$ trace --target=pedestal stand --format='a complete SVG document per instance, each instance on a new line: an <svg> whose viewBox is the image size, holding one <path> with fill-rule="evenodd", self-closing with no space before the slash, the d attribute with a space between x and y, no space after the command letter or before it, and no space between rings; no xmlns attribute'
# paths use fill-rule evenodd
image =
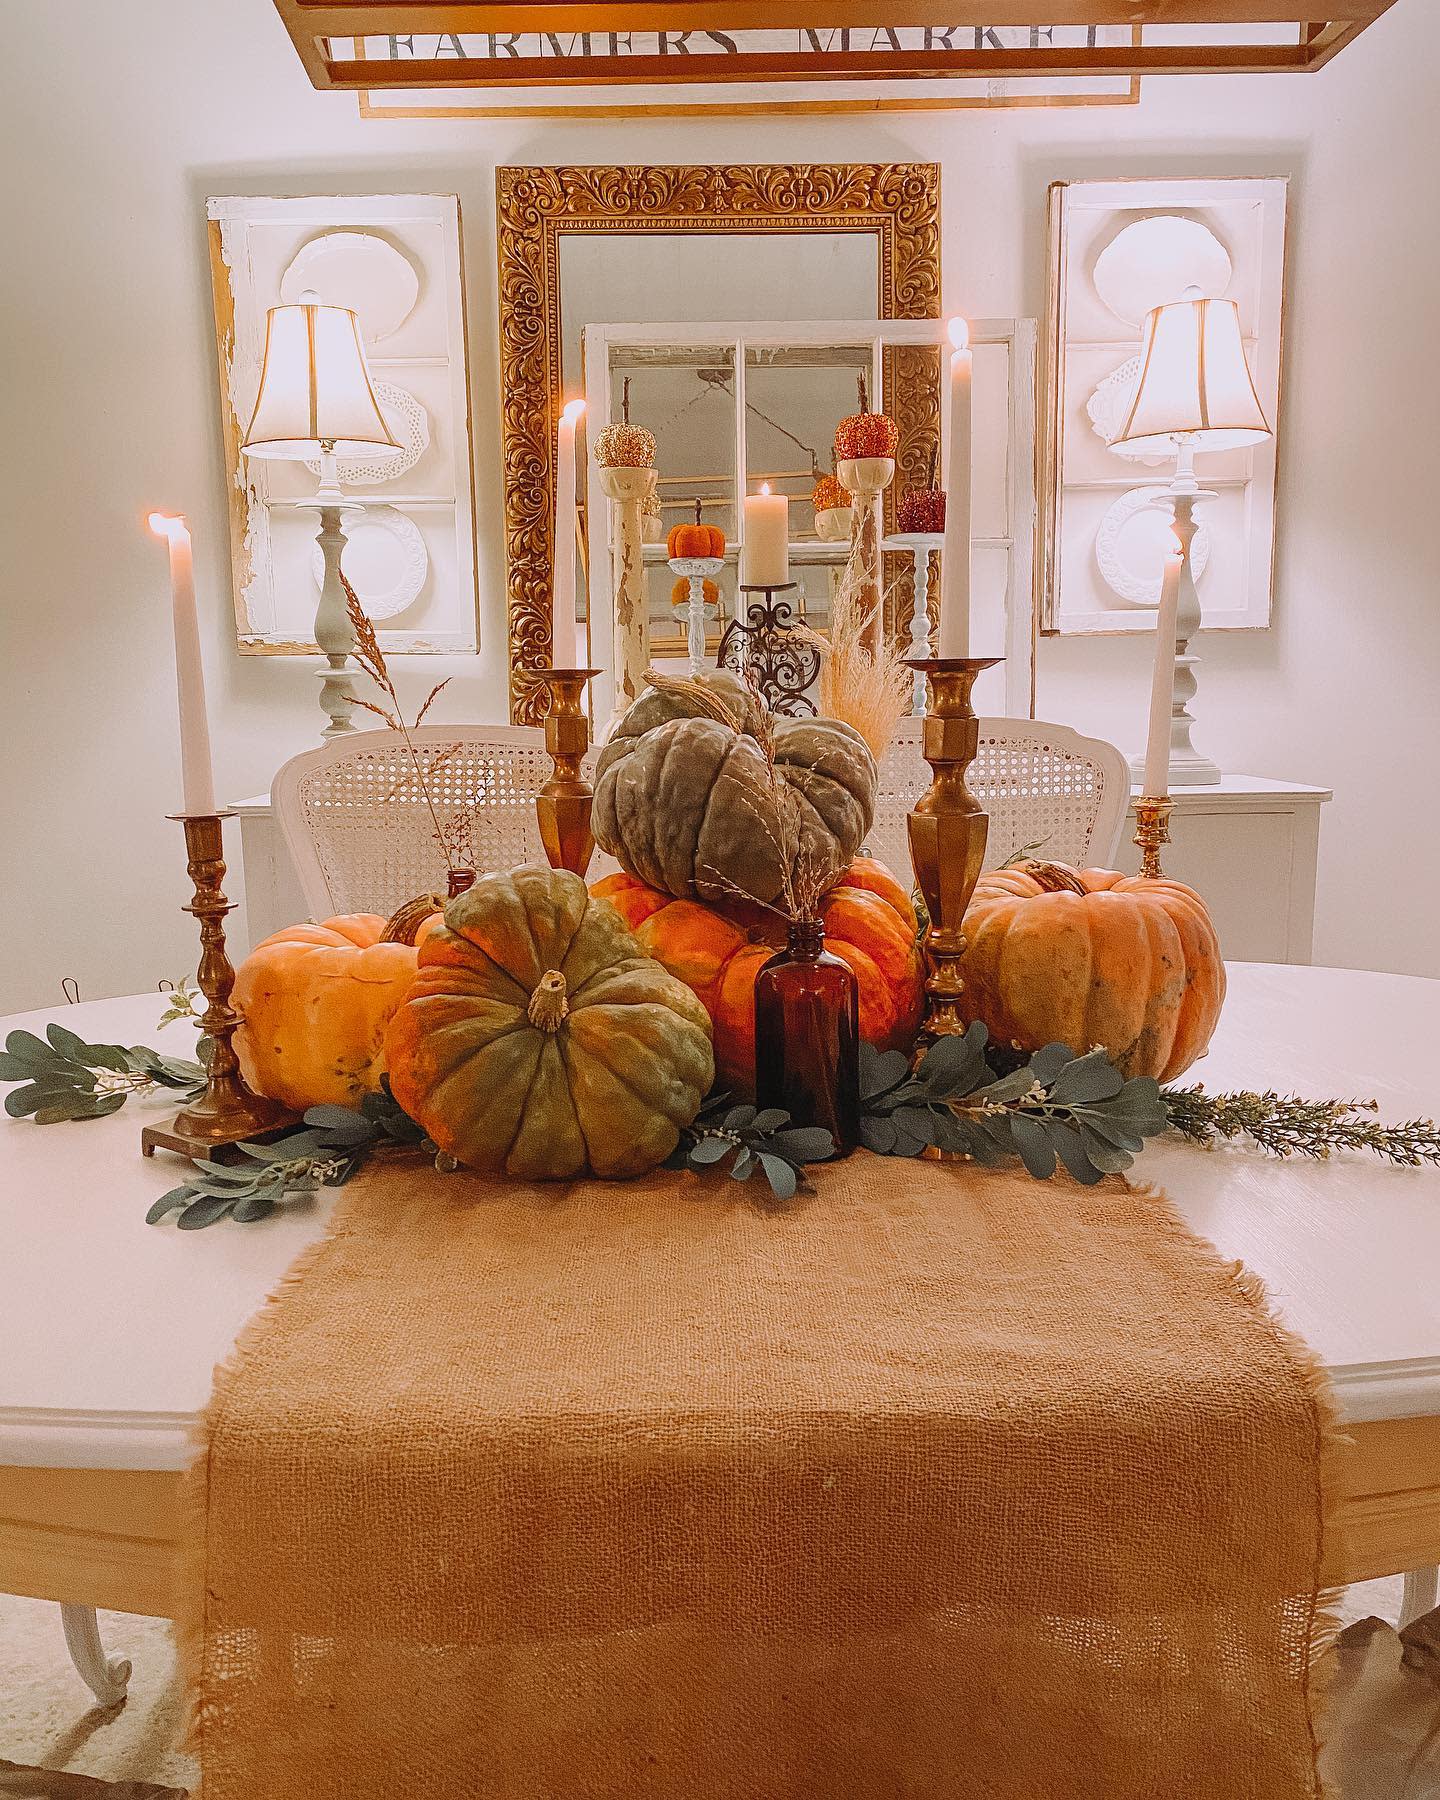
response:
<svg viewBox="0 0 1440 1800"><path fill-rule="evenodd" d="M584 703L586 685L599 671L592 669L559 669L548 667L537 671L550 693L550 707L544 723L547 750L552 762L551 774L535 800L540 833L550 866L585 876L595 846L591 831L592 789L580 770L589 742L588 719Z"/></svg>
<svg viewBox="0 0 1440 1800"><path fill-rule="evenodd" d="M707 579L713 580L724 568L724 558L708 557L694 558L683 557L670 559L669 566L672 572L689 582L689 596L687 604L687 648L690 677L698 677L705 665L705 611L704 584Z"/></svg>
<svg viewBox="0 0 1440 1800"><path fill-rule="evenodd" d="M931 554L943 549L944 533L897 533L885 538L882 545L883 549L907 551L912 556L913 578L913 605L910 626L909 660L912 664L928 659L931 653L931 644L928 593ZM917 671L914 678L911 714L918 717L925 712L926 684L924 675Z"/></svg>
<svg viewBox="0 0 1440 1800"><path fill-rule="evenodd" d="M219 1148L259 1136L294 1122L295 1116L273 1101L253 1093L242 1079L232 1039L241 1017L228 1002L236 974L226 952L223 919L233 907L220 888L224 874L222 822L235 814L224 813L171 815L183 823L187 854L187 869L195 890L186 910L199 920L202 951L196 979L209 1004L200 1025L211 1045L205 1092L180 1112L168 1126L147 1125L141 1132L142 1153L148 1156L160 1147L194 1158L211 1158Z"/></svg>
<svg viewBox="0 0 1440 1800"><path fill-rule="evenodd" d="M648 608L643 557L642 504L656 490L657 470L627 466L602 467L597 473L602 490L611 502L612 551L613 645L612 665L615 684L612 718L617 718L644 692L644 675L649 663Z"/></svg>
<svg viewBox="0 0 1440 1800"><path fill-rule="evenodd" d="M854 496L851 566L860 576L856 602L862 616L861 644L874 655L879 651L883 626L882 612L881 555L883 495L895 476L896 465L893 458L842 459L837 466L837 477L844 488Z"/></svg>

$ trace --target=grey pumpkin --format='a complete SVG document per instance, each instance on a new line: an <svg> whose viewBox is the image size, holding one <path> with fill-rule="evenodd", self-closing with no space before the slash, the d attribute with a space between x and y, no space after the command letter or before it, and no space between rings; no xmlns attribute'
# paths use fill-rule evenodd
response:
<svg viewBox="0 0 1440 1800"><path fill-rule="evenodd" d="M701 675L699 684L720 699L742 726L739 731L698 711L693 700L681 693L652 691L641 697L620 720L597 762L592 820L595 839L629 874L675 897L722 903L743 894L770 905L782 897L787 875L776 797L764 753L755 735L764 717L754 696L727 670ZM790 845L793 870L844 869L858 851L873 821L878 777L874 757L857 731L836 719L771 719L777 774L799 798Z"/></svg>

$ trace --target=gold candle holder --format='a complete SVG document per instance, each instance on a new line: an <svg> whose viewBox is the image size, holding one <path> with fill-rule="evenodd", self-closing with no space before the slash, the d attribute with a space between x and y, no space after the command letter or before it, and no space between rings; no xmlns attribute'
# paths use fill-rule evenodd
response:
<svg viewBox="0 0 1440 1800"><path fill-rule="evenodd" d="M1151 879L1162 879L1160 847L1171 841L1168 824L1173 802L1167 797L1144 796L1133 801L1136 823L1133 841L1141 852L1141 876Z"/></svg>
<svg viewBox="0 0 1440 1800"><path fill-rule="evenodd" d="M971 700L976 677L1002 659L918 657L906 659L908 666L929 680L929 702L922 726L922 752L934 775L931 786L906 817L913 867L930 918L923 946L927 965L925 1035L932 1037L962 1034L968 1024L959 1016L958 1003L964 985L957 966L965 948L963 920L981 870L988 834L988 816L968 789L966 777L978 746L978 723Z"/></svg>
<svg viewBox="0 0 1440 1800"><path fill-rule="evenodd" d="M580 771L589 742L589 723L584 701L586 685L599 671L594 669L560 669L548 667L538 671L550 694L550 705L544 724L547 749L552 761L552 773L535 800L540 834L551 867L567 869L584 878L595 844L591 833L592 789Z"/></svg>
<svg viewBox="0 0 1440 1800"><path fill-rule="evenodd" d="M218 813L169 815L183 823L187 855L187 868L195 893L185 909L200 921L201 952L197 982L208 1003L200 1025L211 1046L205 1092L178 1114L168 1126L146 1125L141 1134L142 1153L148 1156L160 1147L195 1158L212 1158L218 1149L275 1130L294 1121L295 1115L269 1099L252 1092L242 1078L232 1040L241 1018L229 1002L236 974L226 952L224 918L233 908L220 887L224 874L222 822L235 814L226 810Z"/></svg>

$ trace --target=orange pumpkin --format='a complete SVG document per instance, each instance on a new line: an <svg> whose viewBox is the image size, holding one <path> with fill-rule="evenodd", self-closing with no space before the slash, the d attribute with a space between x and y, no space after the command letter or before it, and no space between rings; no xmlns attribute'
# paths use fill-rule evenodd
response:
<svg viewBox="0 0 1440 1800"><path fill-rule="evenodd" d="M682 523L672 528L667 539L668 554L671 559L723 558L726 550L726 536L720 528L703 522L701 501L694 501L695 519L693 523Z"/></svg>
<svg viewBox="0 0 1440 1800"><path fill-rule="evenodd" d="M671 592L671 605L677 607L687 605L690 597L690 581L686 578L681 578L675 582ZM719 603L719 590L716 583L707 578L703 582L703 601L705 605L714 605Z"/></svg>
<svg viewBox="0 0 1440 1800"><path fill-rule="evenodd" d="M754 983L759 970L785 942L785 921L761 907L726 906L724 910L696 901L675 899L621 872L597 883L593 892L614 904L647 953L696 992L711 1017L718 1078L729 1088L748 1094L754 1086ZM916 918L908 895L883 864L862 857L851 864L821 905L827 949L850 965L858 980L860 1036L880 1048L910 1049L923 1013L923 971L916 940Z"/></svg>
<svg viewBox="0 0 1440 1800"><path fill-rule="evenodd" d="M262 941L240 965L231 999L243 1019L233 1039L244 1077L252 1088L298 1112L317 1104L355 1106L364 1093L378 1091L385 1068L384 1039L389 1020L408 993L417 972L417 946L440 924L442 900L411 902L389 921L376 914L351 914L289 927Z"/></svg>
<svg viewBox="0 0 1440 1800"><path fill-rule="evenodd" d="M958 969L965 983L961 1011L984 1021L994 1039L1030 1051L1059 1040L1077 1054L1102 1045L1124 1074L1173 1079L1204 1053L1218 1020L1227 980L1215 928L1199 895L1183 884L1057 864L1026 863L981 874L965 919L967 948Z"/></svg>
<svg viewBox="0 0 1440 1800"><path fill-rule="evenodd" d="M832 473L821 477L814 485L811 496L812 507L816 513L833 510L850 508L853 503L852 497L839 481L838 476Z"/></svg>

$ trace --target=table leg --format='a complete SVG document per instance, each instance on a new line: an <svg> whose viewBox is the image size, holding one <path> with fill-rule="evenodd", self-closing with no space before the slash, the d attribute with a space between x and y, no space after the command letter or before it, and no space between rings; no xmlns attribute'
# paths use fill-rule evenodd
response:
<svg viewBox="0 0 1440 1800"><path fill-rule="evenodd" d="M1399 1626L1402 1630L1435 1608L1440 1597L1440 1567L1432 1566L1408 1572L1404 1577L1403 1592Z"/></svg>
<svg viewBox="0 0 1440 1800"><path fill-rule="evenodd" d="M116 1705L125 1699L132 1666L129 1660L120 1658L108 1659L100 1637L96 1609L75 1604L62 1604L60 1609L66 1644L74 1666L100 1706L105 1707Z"/></svg>

